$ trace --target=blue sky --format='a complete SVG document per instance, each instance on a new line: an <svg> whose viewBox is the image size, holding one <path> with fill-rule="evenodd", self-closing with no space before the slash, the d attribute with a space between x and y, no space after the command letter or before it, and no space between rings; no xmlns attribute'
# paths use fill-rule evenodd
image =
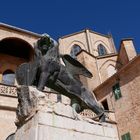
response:
<svg viewBox="0 0 140 140"><path fill-rule="evenodd" d="M41 34L45 32L52 36L55 40L62 36L82 30L86 28L89 28L97 32L105 34L112 33L116 47L119 48L120 40L123 38L133 38L136 49L140 54L140 1L138 0L33 0L26 0L22 1L18 0L2 0L0 6L0 22L1 22L22 28Z"/></svg>

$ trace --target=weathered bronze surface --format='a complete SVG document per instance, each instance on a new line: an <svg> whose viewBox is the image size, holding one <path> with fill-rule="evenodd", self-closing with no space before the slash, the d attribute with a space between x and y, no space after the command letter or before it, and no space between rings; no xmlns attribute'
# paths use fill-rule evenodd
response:
<svg viewBox="0 0 140 140"><path fill-rule="evenodd" d="M89 108L97 114L101 120L102 121L104 121L104 111L102 107L97 103L92 94L92 93L87 90L83 85L76 77L80 74L81 74L90 78L92 75L83 65L76 60L71 57L72 56L66 55L60 55L58 49L58 44L51 38L47 36L44 36L38 40L37 43L34 48L35 52L35 54L34 61L29 63L25 63L19 66L16 72L16 76L18 84L21 85L28 85L26 86L32 85L36 86L38 90L43 91L44 87L46 86L55 90L61 94L65 95L72 99L72 103L78 113L79 112L85 108ZM60 63L60 56L65 64L65 66Z"/></svg>

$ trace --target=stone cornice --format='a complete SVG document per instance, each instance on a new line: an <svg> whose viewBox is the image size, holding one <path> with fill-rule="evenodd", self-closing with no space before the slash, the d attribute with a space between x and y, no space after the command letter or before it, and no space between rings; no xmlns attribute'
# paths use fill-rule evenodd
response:
<svg viewBox="0 0 140 140"><path fill-rule="evenodd" d="M118 56L118 54L117 53L113 53L102 56L95 56L92 54L91 54L85 50L81 50L78 54L77 52L77 56L83 52L84 52L93 57L99 59L111 57Z"/></svg>
<svg viewBox="0 0 140 140"><path fill-rule="evenodd" d="M86 28L86 29L73 33L66 35L65 35L59 38L62 39L75 35L86 32L86 30L89 30L90 33L92 33L102 36L109 38L113 38L112 37L111 35L106 35L93 31L90 29Z"/></svg>
<svg viewBox="0 0 140 140"><path fill-rule="evenodd" d="M12 30L22 33L23 33L34 36L35 37L40 38L41 36L41 35L27 30L23 29L13 26L3 23L0 22L0 27L6 28Z"/></svg>

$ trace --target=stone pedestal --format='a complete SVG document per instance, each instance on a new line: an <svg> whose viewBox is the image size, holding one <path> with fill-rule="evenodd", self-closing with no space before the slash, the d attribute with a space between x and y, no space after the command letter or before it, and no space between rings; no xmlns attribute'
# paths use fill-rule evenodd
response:
<svg viewBox="0 0 140 140"><path fill-rule="evenodd" d="M59 102L58 103L50 101L51 100L46 100L44 95L42 94L36 94L35 97L33 92L29 93L34 95L30 96L31 97L36 98L34 105L33 110L29 116L24 120L22 120L22 125L17 125L19 126L16 132L15 136L15 140L119 140L118 137L117 129L115 124L105 123L99 123L87 118L84 118L76 113L69 105L65 105ZM20 124L20 121L17 123Z"/></svg>

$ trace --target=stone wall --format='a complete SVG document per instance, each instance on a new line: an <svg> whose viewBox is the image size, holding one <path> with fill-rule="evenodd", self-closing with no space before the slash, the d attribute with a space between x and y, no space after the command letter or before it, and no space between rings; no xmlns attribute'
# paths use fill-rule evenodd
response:
<svg viewBox="0 0 140 140"><path fill-rule="evenodd" d="M112 66L115 73L116 70L115 69L117 61L117 56L116 54L110 55L103 57L95 57L84 51L83 51L77 55L77 57L78 61L84 65L93 75L93 77L91 78L87 78L83 76L80 77L80 79L85 86L89 88L87 89L93 90L102 83L110 77L110 75L108 75L108 67L111 66Z"/></svg>
<svg viewBox="0 0 140 140"><path fill-rule="evenodd" d="M125 65L135 57L137 56L137 54L134 46L133 41L132 39L125 39L121 41L119 53L118 58L117 62L118 60L117 68L119 69L123 67Z"/></svg>
<svg viewBox="0 0 140 140"><path fill-rule="evenodd" d="M14 123L14 122L16 118L15 110L9 110L11 109L6 110L8 109L2 109L0 106L0 140L6 140L6 139L8 136L9 135L15 132L16 128L15 124Z"/></svg>
<svg viewBox="0 0 140 140"><path fill-rule="evenodd" d="M16 88L14 87L10 87L2 85L0 85L0 140L4 140L8 137L7 136L15 132L16 128L15 123L14 123L16 119L16 112L15 114L17 105L16 91Z"/></svg>
<svg viewBox="0 0 140 140"><path fill-rule="evenodd" d="M84 51L80 53L77 57L78 57L78 61L81 63L92 73L93 77L91 78L86 78L85 76L81 76L80 79L85 86L89 88L88 89L92 91L92 90L100 84L100 80L99 73L97 66L97 59L94 57L90 55L86 52L84 52Z"/></svg>
<svg viewBox="0 0 140 140"><path fill-rule="evenodd" d="M16 136L16 140L41 140L80 140L78 139L85 140L94 140L92 139L99 140L119 140L118 137L117 130L115 125L107 124L99 124L87 122L85 121L75 120L69 116L64 116L61 114L57 114L57 115L52 113L38 112L38 114L37 114L23 126L18 130L17 131Z"/></svg>
<svg viewBox="0 0 140 140"><path fill-rule="evenodd" d="M22 58L12 56L4 54L1 54L0 52L0 82L2 82L2 76L4 71L7 70L13 70L11 71L15 72L18 66L23 63L27 61L26 60Z"/></svg>
<svg viewBox="0 0 140 140"><path fill-rule="evenodd" d="M140 62L140 58L138 55L138 57L129 63L129 65L128 65L116 73L116 74L106 81L101 85L94 91L97 98L101 103L104 99L107 99L109 107L109 109L115 111L115 114L118 128L120 137L128 132L130 133L132 139L137 140L139 140L140 138L140 132L139 134L140 126L140 109L139 111L140 105L140 66L139 68ZM112 86L116 84L118 82L119 82L122 96L119 100L115 100L114 94L113 94L112 90Z"/></svg>
<svg viewBox="0 0 140 140"><path fill-rule="evenodd" d="M91 54L95 56L98 56L98 51L97 47L99 44L103 44L105 47L109 55L111 53L116 53L115 47L112 40L112 37L108 35L104 35L90 30L89 29L85 29L85 30L62 37L59 39L60 49L59 49L61 54L70 54L71 49L73 46L74 45L78 45L82 48L81 49L85 50Z"/></svg>
<svg viewBox="0 0 140 140"><path fill-rule="evenodd" d="M25 31L25 30L14 27L12 27L8 25L3 25L3 24L1 25L0 23L0 40L2 40L6 38L12 37L13 38L18 38L24 40L30 44L32 47L33 45L37 40L40 36L36 34L32 33L28 31Z"/></svg>
<svg viewBox="0 0 140 140"><path fill-rule="evenodd" d="M60 103L55 103L50 100L43 98L42 93L41 96L38 94L34 94L36 95L38 100L36 105L32 108L34 113L32 114L31 112L31 117L27 118L23 124L23 120L22 122L22 126L19 127L16 132L15 136L15 140L61 140L80 140L78 139L86 140L94 140L92 139L99 140L119 140L118 138L118 134L117 129L115 124L105 123L101 123L93 121L92 119L84 118L82 116L77 114L69 105L65 105L59 102ZM34 95L30 95L30 97L34 96ZM33 92L29 93L33 94Z"/></svg>
<svg viewBox="0 0 140 140"><path fill-rule="evenodd" d="M101 76L100 75L101 79L100 77L101 81L101 83L100 84L104 82L106 80L111 76L113 75L109 75L108 72L108 67L111 66L113 67L115 73L116 69L117 59L117 54L113 54L111 55L100 57L98 58L97 61L99 72Z"/></svg>
<svg viewBox="0 0 140 140"><path fill-rule="evenodd" d="M91 50L93 51L90 53L96 56L100 55L98 53L97 45L98 46L100 44L104 45L104 46L106 49L108 54L117 52L113 49L115 49L115 47L112 41L111 42L112 37L108 35L104 35L90 30L89 33L89 39L91 42Z"/></svg>

